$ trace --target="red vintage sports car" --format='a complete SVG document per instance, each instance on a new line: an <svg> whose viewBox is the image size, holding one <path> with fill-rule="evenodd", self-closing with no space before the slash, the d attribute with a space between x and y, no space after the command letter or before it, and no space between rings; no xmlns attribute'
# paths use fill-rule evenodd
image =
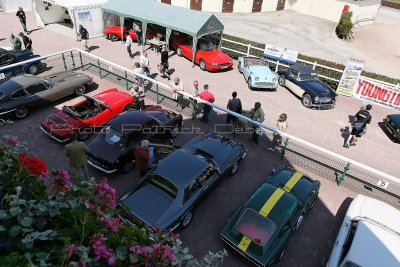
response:
<svg viewBox="0 0 400 267"><path fill-rule="evenodd" d="M209 41L205 39L199 39L197 46L197 51L195 59L195 63L199 65L201 70L215 71L229 68L233 67L232 58L215 48L215 46ZM172 40L172 46L176 51L179 56L183 56L191 60L192 60L192 47L193 45L192 38L186 38L179 36Z"/></svg>
<svg viewBox="0 0 400 267"><path fill-rule="evenodd" d="M88 139L93 131L93 127L100 126L106 123L111 119L119 114L132 108L134 100L133 96L125 92L121 92L114 88L115 89L110 89L94 96L83 95L86 99L78 104L71 106L64 106L62 110L55 113L49 116L41 122L41 127L42 131L54 139L60 142L64 142L68 140L70 131L78 133L78 139L82 141Z"/></svg>
<svg viewBox="0 0 400 267"><path fill-rule="evenodd" d="M117 41L121 39L121 27L119 26L110 26L110 27L103 29L103 36L106 38L111 40L112 41ZM146 38L150 39L155 37L157 33L154 29L150 28L148 28L148 30L146 34ZM137 41L137 37L135 31L131 30L128 30L130 37L131 35L132 40ZM125 32L127 29L127 27L124 27L124 34L123 38L126 39L126 35Z"/></svg>

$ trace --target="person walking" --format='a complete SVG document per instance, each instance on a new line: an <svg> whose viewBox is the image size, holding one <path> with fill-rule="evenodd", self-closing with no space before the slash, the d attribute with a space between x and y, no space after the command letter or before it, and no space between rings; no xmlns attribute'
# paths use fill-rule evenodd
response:
<svg viewBox="0 0 400 267"><path fill-rule="evenodd" d="M89 176L88 173L87 164L88 160L87 159L87 155L90 151L86 144L82 142L78 142L77 139L78 135L74 132L69 133L69 138L71 142L70 144L65 145L65 154L69 159L69 166L74 169L81 179L86 180L87 180Z"/></svg>
<svg viewBox="0 0 400 267"><path fill-rule="evenodd" d="M133 72L136 74L144 75L144 72L142 67L141 67L139 62L135 62L133 68ZM144 78L140 77L142 76L136 76L135 74L135 77L136 81L140 84L144 82Z"/></svg>
<svg viewBox="0 0 400 267"><path fill-rule="evenodd" d="M140 57L140 64L143 70L147 77L151 76L150 75L149 59L148 59L147 55L148 55L147 51L144 51Z"/></svg>
<svg viewBox="0 0 400 267"><path fill-rule="evenodd" d="M206 83L204 86L204 90L199 96L201 99L206 101L212 103L215 101L213 94L208 91L209 86ZM208 123L208 116L212 109L212 107L204 103L202 103L203 109L203 115L201 120L206 123Z"/></svg>
<svg viewBox="0 0 400 267"><path fill-rule="evenodd" d="M89 49L88 44L89 34L87 30L81 25L79 25L79 35L81 38L81 43L84 45L85 49L86 52L90 52Z"/></svg>
<svg viewBox="0 0 400 267"><path fill-rule="evenodd" d="M145 103L144 101L145 95L143 86L139 85L136 83L134 83L131 89L131 92L134 98L135 108L135 109L140 110L146 109L145 108Z"/></svg>
<svg viewBox="0 0 400 267"><path fill-rule="evenodd" d="M22 33L21 31L19 34L19 35L22 39L26 50L31 50L32 52L32 42L31 38L30 38Z"/></svg>
<svg viewBox="0 0 400 267"><path fill-rule="evenodd" d="M286 130L288 127L287 119L287 115L284 113L281 113L277 122L277 129L282 132L286 132ZM275 149L279 149L282 143L282 136L278 133L274 133L273 138L273 147L269 147L268 150L273 151L275 151Z"/></svg>
<svg viewBox="0 0 400 267"><path fill-rule="evenodd" d="M131 37L129 33L129 31L125 31L126 39L126 46L128 54L131 60L134 57L131 51L132 38Z"/></svg>
<svg viewBox="0 0 400 267"><path fill-rule="evenodd" d="M160 67L161 77L164 78L166 77L167 74L168 80L170 80L169 67L169 61L168 63L169 55L165 45L162 46L161 55L161 60Z"/></svg>
<svg viewBox="0 0 400 267"><path fill-rule="evenodd" d="M190 94L194 97L192 98L199 97L199 93L198 82L197 80L194 80L191 88L190 89ZM197 115L198 105L197 100L193 99L192 104L192 120L194 120L195 119Z"/></svg>
<svg viewBox="0 0 400 267"><path fill-rule="evenodd" d="M169 85L173 91L174 92L173 97L177 102L178 111L182 111L183 109L183 95L179 93L175 93L178 91L182 92L184 91L184 87L183 82L180 81L179 77L175 77L174 79L174 83L169 84Z"/></svg>
<svg viewBox="0 0 400 267"><path fill-rule="evenodd" d="M138 46L139 46L143 45L144 47L143 39L142 34L142 30L141 23L138 21L133 24L133 30L135 31L137 38L137 42Z"/></svg>
<svg viewBox="0 0 400 267"><path fill-rule="evenodd" d="M249 115L251 119L260 123L261 123L264 121L265 117L263 110L261 108L261 104L260 102L256 102L253 109L244 112ZM252 124L252 137L250 137L250 140L254 141L253 142L252 146L258 146L259 136L260 135L259 132L261 130L258 125Z"/></svg>
<svg viewBox="0 0 400 267"><path fill-rule="evenodd" d="M156 147L149 147L150 160L149 163L149 168L153 168L154 167L158 164L159 160L158 158L159 158L160 153L158 148Z"/></svg>
<svg viewBox="0 0 400 267"><path fill-rule="evenodd" d="M13 47L14 50L19 51L21 50L21 42L19 38L13 35L15 34L11 33L10 34L10 42L12 43Z"/></svg>
<svg viewBox="0 0 400 267"><path fill-rule="evenodd" d="M144 177L147 173L150 170L149 165L151 159L149 151L149 146L150 142L147 140L143 140L140 145L135 148L134 152L136 163L136 165L140 173L140 177Z"/></svg>
<svg viewBox="0 0 400 267"><path fill-rule="evenodd" d="M232 99L229 100L227 105L227 109L234 112L241 114L242 112L242 106L241 101L238 97L237 99L237 93L235 90L232 94ZM238 118L228 113L227 116L226 122L228 125L231 121L234 123L234 127L236 128L238 123Z"/></svg>
<svg viewBox="0 0 400 267"><path fill-rule="evenodd" d="M25 33L29 34L29 33L26 27L26 17L25 12L24 12L22 7L19 7L17 13L16 11L16 16L18 17L21 24Z"/></svg>
<svg viewBox="0 0 400 267"><path fill-rule="evenodd" d="M361 110L356 113L355 118L353 123L353 127L351 133L352 137L348 145L346 142L342 147L349 148L349 146L355 146L358 138L365 134L367 129L368 124L370 124L372 119L372 117L370 114L370 110L372 109L372 105L371 104L367 104L365 110Z"/></svg>

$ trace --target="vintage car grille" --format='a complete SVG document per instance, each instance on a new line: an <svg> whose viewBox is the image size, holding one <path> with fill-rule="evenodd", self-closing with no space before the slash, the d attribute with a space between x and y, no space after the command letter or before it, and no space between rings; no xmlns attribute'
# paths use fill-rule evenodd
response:
<svg viewBox="0 0 400 267"><path fill-rule="evenodd" d="M274 83L266 82L255 82L256 85L265 86L273 87L275 84Z"/></svg>
<svg viewBox="0 0 400 267"><path fill-rule="evenodd" d="M327 103L332 102L332 98L328 97L322 97L324 98L320 98L318 101L321 103Z"/></svg>
<svg viewBox="0 0 400 267"><path fill-rule="evenodd" d="M46 120L48 121L46 122L50 122L52 123L57 127L55 128L60 128L64 126L68 123L68 121L59 116L55 114L51 114L53 115L48 116Z"/></svg>
<svg viewBox="0 0 400 267"><path fill-rule="evenodd" d="M109 164L105 161L101 159L96 158L89 154L88 157L89 160L94 164L102 168L107 170L111 168L110 167Z"/></svg>
<svg viewBox="0 0 400 267"><path fill-rule="evenodd" d="M227 63L218 64L218 66L227 66L232 63L229 62Z"/></svg>

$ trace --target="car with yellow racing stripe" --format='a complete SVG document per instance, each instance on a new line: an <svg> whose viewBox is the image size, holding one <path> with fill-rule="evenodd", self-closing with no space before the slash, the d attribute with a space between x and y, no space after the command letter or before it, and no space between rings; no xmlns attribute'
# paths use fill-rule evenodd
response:
<svg viewBox="0 0 400 267"><path fill-rule="evenodd" d="M281 165L278 169L273 171L264 184L262 184L247 202L233 212L233 213L226 223L221 232L222 239L229 245L253 263L259 266L268 266L273 263L281 260L291 237L294 232L301 224L306 213L311 210L317 200L320 186L320 181L312 179L301 172L285 166Z"/></svg>

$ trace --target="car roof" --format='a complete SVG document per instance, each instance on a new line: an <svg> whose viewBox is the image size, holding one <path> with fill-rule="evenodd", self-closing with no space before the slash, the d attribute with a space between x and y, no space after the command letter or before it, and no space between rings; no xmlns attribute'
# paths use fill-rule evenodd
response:
<svg viewBox="0 0 400 267"><path fill-rule="evenodd" d="M387 230L376 224L370 222L360 221L355 234L349 251L345 259L345 260L353 262L363 267L382 266L398 266L400 261L400 235Z"/></svg>
<svg viewBox="0 0 400 267"><path fill-rule="evenodd" d="M138 129L149 121L153 119L152 117L147 114L143 112L137 111L127 111L117 116L109 121L108 124L110 126L121 133L128 134Z"/></svg>
<svg viewBox="0 0 400 267"><path fill-rule="evenodd" d="M38 82L42 82L42 79L38 77L31 75L26 74L24 75L20 75L2 83L0 86L0 90L4 92L5 94L9 94L22 87L25 87L33 84Z"/></svg>
<svg viewBox="0 0 400 267"><path fill-rule="evenodd" d="M290 66L289 69L292 69L300 73L316 73L316 71L309 67L308 66L295 64L295 65Z"/></svg>
<svg viewBox="0 0 400 267"><path fill-rule="evenodd" d="M398 127L400 127L400 114L390 114L392 115L388 115L389 119L393 121L396 125Z"/></svg>
<svg viewBox="0 0 400 267"><path fill-rule="evenodd" d="M183 189L185 187L196 177L209 166L209 164L195 155L183 150L177 150L171 154L157 165L152 171L152 173L155 173L167 178L176 185L179 189Z"/></svg>

